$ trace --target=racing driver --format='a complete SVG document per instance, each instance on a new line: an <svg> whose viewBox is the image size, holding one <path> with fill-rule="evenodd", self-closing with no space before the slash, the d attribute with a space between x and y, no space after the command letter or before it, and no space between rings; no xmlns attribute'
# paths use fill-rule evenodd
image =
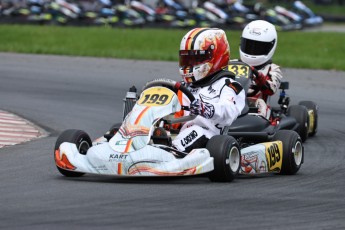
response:
<svg viewBox="0 0 345 230"><path fill-rule="evenodd" d="M180 111L174 116L182 116L191 114L196 115L196 118L183 124L179 133L172 143L173 147L184 152L190 152L192 149L205 147L207 142L212 136L221 134L223 127L231 124L240 114L245 105L245 93L241 85L237 82L233 80L234 76L229 72L223 70L228 64L230 56L230 49L225 32L217 28L195 28L188 32L182 39L180 44L179 59L179 66L180 74L185 84L196 99L192 102L180 92L178 94L181 104L190 107L190 111Z"/></svg>
<svg viewBox="0 0 345 230"><path fill-rule="evenodd" d="M243 30L240 45L240 59L260 72L258 77L254 80L250 90L248 93L253 95L249 101L257 107L259 114L268 119L270 116L270 108L268 108L267 103L271 95L275 94L279 88L283 77L280 67L272 62L272 58L275 52L277 45L277 33L274 25L264 20L257 20L250 22Z"/></svg>

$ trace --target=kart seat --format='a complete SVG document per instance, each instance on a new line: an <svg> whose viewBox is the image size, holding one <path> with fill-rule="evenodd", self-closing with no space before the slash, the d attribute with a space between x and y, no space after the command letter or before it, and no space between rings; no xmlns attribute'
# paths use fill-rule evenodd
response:
<svg viewBox="0 0 345 230"><path fill-rule="evenodd" d="M269 121L260 116L252 115L247 115L249 114L238 117L233 123L232 123L228 130L230 132L258 132L262 131L270 125ZM248 106L248 110L249 112L249 108Z"/></svg>

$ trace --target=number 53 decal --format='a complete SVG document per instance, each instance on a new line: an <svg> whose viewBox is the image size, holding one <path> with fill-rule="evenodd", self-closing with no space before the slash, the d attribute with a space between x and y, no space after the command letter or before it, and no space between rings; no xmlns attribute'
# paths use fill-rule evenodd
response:
<svg viewBox="0 0 345 230"><path fill-rule="evenodd" d="M148 89L147 89L144 91L143 92L138 102L136 102L140 105L151 106L161 106L169 104L174 96L175 96L175 93L168 89L164 87L153 87Z"/></svg>

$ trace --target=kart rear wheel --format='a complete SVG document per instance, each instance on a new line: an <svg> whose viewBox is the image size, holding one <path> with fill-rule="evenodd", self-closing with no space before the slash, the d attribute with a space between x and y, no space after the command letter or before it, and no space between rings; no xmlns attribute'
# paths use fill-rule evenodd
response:
<svg viewBox="0 0 345 230"><path fill-rule="evenodd" d="M318 123L318 108L317 104L312 101L303 101L299 102L299 105L302 105L306 107L308 111L309 119L309 136L313 136L317 133Z"/></svg>
<svg viewBox="0 0 345 230"><path fill-rule="evenodd" d="M282 141L283 147L283 153L282 168L280 172L280 174L292 175L297 173L299 170L303 162L304 158L304 149L301 138L300 137L295 131L289 130L280 130L273 136L273 141L277 141L278 140Z"/></svg>
<svg viewBox="0 0 345 230"><path fill-rule="evenodd" d="M309 119L308 115L308 111L306 107L302 105L293 105L289 107L287 111L287 115L296 119L297 123L299 123L299 126L297 130L296 129L297 132L300 136L303 142L307 141L308 135Z"/></svg>
<svg viewBox="0 0 345 230"><path fill-rule="evenodd" d="M92 142L88 134L85 132L81 130L70 129L61 133L56 142L54 150L54 158L55 156L55 151L59 149L60 145L64 142L75 143L80 154L85 155L86 155L88 149L92 146ZM84 173L76 172L64 169L57 166L57 168L61 174L67 177L79 177L83 175L84 175Z"/></svg>
<svg viewBox="0 0 345 230"><path fill-rule="evenodd" d="M218 135L211 138L208 142L206 148L209 150L210 154L214 159L214 170L209 173L209 179L214 182L231 182L235 177L238 173L240 168L240 157L241 159L240 148L238 142L233 137L224 135Z"/></svg>

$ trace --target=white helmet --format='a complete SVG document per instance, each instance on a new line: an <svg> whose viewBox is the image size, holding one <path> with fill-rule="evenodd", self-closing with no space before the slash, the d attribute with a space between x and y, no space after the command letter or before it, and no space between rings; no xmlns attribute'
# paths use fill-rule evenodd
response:
<svg viewBox="0 0 345 230"><path fill-rule="evenodd" d="M206 78L219 71L228 65L230 54L230 50L226 35L223 30L216 28L195 28L188 32L182 39L180 44L179 59L179 68L181 76L186 83L192 83Z"/></svg>
<svg viewBox="0 0 345 230"><path fill-rule="evenodd" d="M265 63L271 59L275 51L277 44L277 33L274 25L266 21L262 20L256 20L249 23L244 29L242 33L240 48L239 53L240 51L240 57L242 61L252 66L257 66L261 65Z"/></svg>

